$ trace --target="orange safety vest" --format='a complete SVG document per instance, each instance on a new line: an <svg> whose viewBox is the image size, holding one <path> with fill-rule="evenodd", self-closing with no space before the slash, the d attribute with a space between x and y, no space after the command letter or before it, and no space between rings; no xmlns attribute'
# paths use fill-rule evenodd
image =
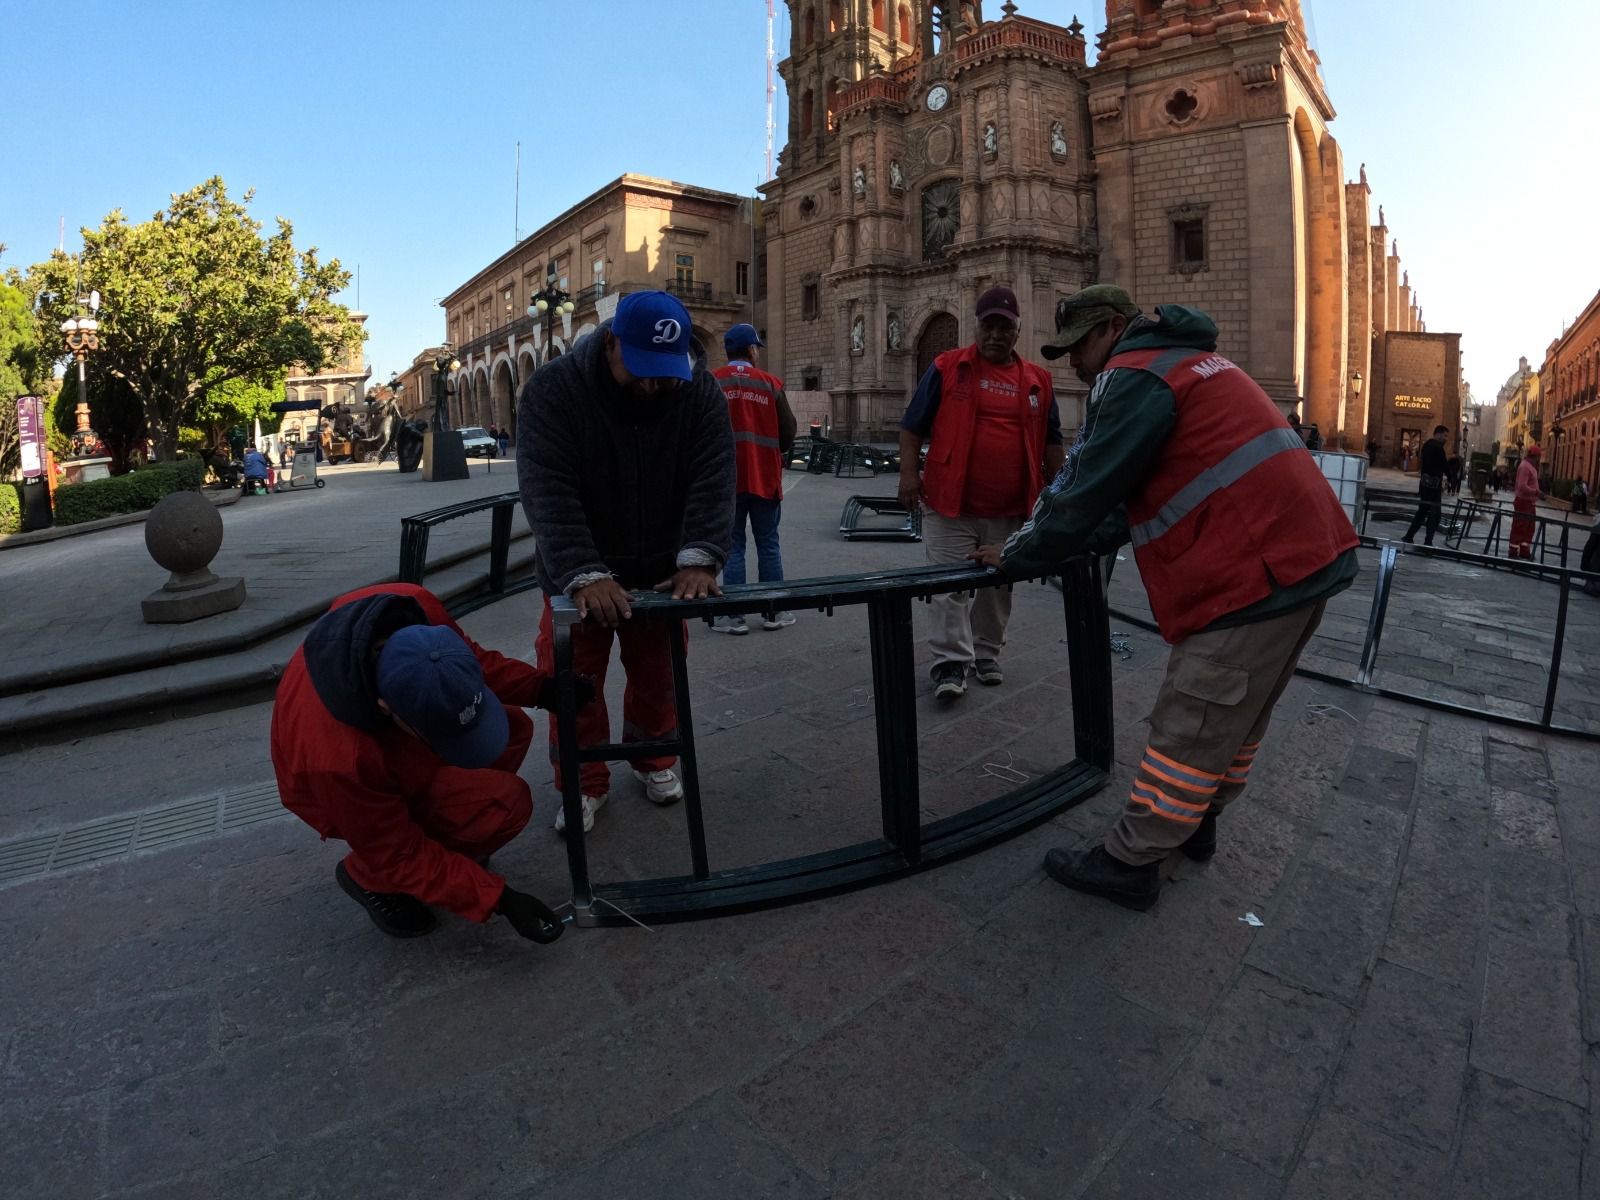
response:
<svg viewBox="0 0 1600 1200"><path fill-rule="evenodd" d="M783 389L782 381L746 362L736 362L712 371L727 397L735 446L736 492L773 500L782 498L782 468L778 406L777 399Z"/></svg>
<svg viewBox="0 0 1600 1200"><path fill-rule="evenodd" d="M1173 644L1224 616L1267 598L1276 586L1294 585L1331 563L1360 540L1309 451L1270 398L1240 367L1221 355L1184 347L1123 352L1110 359L1105 370L1134 367L1159 376L1174 393L1177 420L1148 476L1127 499L1126 510L1137 563L1162 636Z"/></svg>
<svg viewBox="0 0 1600 1200"><path fill-rule="evenodd" d="M936 512L951 519L961 516L977 410L974 382L977 372L978 349L975 344L940 354L934 362L941 379L941 391L922 480L923 501ZM1029 406L1022 423L1029 474L1026 507L1031 508L1044 484L1042 466L1053 388L1047 371L1021 358L1020 400Z"/></svg>

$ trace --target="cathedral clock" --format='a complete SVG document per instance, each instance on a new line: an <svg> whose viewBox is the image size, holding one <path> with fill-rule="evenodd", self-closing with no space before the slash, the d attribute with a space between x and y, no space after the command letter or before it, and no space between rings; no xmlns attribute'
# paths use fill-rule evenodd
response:
<svg viewBox="0 0 1600 1200"><path fill-rule="evenodd" d="M926 105L929 111L936 112L942 111L948 104L950 99L949 89L943 84L937 84L928 91L926 98Z"/></svg>

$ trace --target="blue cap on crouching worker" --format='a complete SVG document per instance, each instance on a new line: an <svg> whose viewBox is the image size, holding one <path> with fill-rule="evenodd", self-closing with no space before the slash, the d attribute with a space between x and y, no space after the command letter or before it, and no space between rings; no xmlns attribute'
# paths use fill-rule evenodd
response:
<svg viewBox="0 0 1600 1200"><path fill-rule="evenodd" d="M611 325L611 332L620 345L623 362L629 373L639 379L670 378L686 381L692 379L693 365L691 338L692 323L688 312L679 300L664 291L630 293L619 301Z"/></svg>
<svg viewBox="0 0 1600 1200"><path fill-rule="evenodd" d="M502 755L509 740L509 723L502 705L487 685L476 656L458 634L444 626L418 625L406 626L390 636L379 655L376 676L377 693L395 715L421 737L447 764L473 770L488 766Z"/></svg>

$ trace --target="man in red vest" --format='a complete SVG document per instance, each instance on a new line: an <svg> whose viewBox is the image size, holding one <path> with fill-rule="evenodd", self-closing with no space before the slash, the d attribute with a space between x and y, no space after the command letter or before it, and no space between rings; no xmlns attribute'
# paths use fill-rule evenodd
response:
<svg viewBox="0 0 1600 1200"><path fill-rule="evenodd" d="M1243 789L1271 714L1331 596L1349 586L1357 572L1357 536L1313 459L1275 404L1243 370L1216 352L1217 328L1205 313L1171 304L1144 317L1122 288L1099 283L1058 303L1055 338L1041 350L1050 359L1067 353L1079 378L1092 385L1084 423L1063 470L1041 496L1029 520L1003 547L984 546L974 557L1017 578L1051 572L1068 556L1131 541L1156 621L1172 652L1150 721L1150 735L1123 813L1101 844L1077 852L1050 850L1044 867L1060 883L1141 910L1159 897L1159 864L1174 848L1201 862L1215 854L1217 814Z"/></svg>
<svg viewBox="0 0 1600 1200"><path fill-rule="evenodd" d="M723 337L729 364L712 372L727 398L734 441L737 478L731 548L724 567L724 585L745 584L745 528L747 519L755 540L760 583L784 580L778 531L781 511L783 465L795 439L796 423L780 379L757 368L755 349L765 346L753 325L743 323L732 326ZM713 630L739 636L749 632L744 616L716 617ZM763 629L774 631L796 623L794 613L780 610L763 619Z"/></svg>
<svg viewBox="0 0 1600 1200"><path fill-rule="evenodd" d="M1011 289L999 285L984 292L977 301L978 336L974 344L939 355L922 378L900 425L901 472L898 497L907 508L923 507L923 538L929 563L966 562L980 546L1002 542L1022 524L1046 480L1058 471L1065 455L1050 374L1015 354L1020 322L1017 299ZM966 593L939 595L930 602L930 643L935 697L949 701L964 696L968 669L980 683L993 687L1004 682L999 660L1012 600L1008 588L989 588L973 597ZM926 466L919 472L921 448L931 434Z"/></svg>

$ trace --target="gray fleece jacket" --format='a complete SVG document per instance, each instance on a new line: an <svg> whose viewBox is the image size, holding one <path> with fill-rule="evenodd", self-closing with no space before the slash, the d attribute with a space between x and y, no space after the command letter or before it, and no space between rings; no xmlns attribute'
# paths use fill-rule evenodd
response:
<svg viewBox="0 0 1600 1200"><path fill-rule="evenodd" d="M577 579L610 572L629 590L649 589L671 576L680 565L706 565L720 570L729 549L734 506L735 458L728 409L722 390L699 356L692 380L674 391L647 398L634 396L616 384L608 366L603 335L609 322L539 369L522 387L517 409L519 487L528 522L537 539L536 574L547 595L569 593Z"/></svg>

